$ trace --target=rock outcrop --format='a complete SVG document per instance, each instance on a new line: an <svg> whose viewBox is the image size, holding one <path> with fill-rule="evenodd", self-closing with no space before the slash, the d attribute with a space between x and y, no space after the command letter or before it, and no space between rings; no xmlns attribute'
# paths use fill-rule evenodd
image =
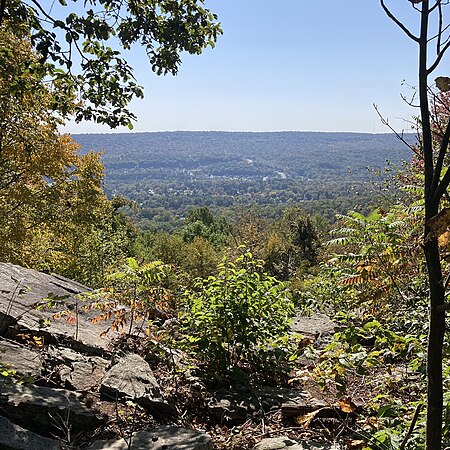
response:
<svg viewBox="0 0 450 450"><path fill-rule="evenodd" d="M53 439L46 438L19 426L3 416L0 416L0 448L4 450L61 450L61 443Z"/></svg>
<svg viewBox="0 0 450 450"><path fill-rule="evenodd" d="M100 392L105 396L111 400L122 399L127 397L134 400L139 404L149 409L153 414L163 414L176 415L177 411L174 407L164 400L160 387L151 369L146 361L138 355L131 354L119 359L106 374L100 386Z"/></svg>
<svg viewBox="0 0 450 450"><path fill-rule="evenodd" d="M115 351L110 342L119 335L102 335L105 324L93 324L98 312L84 309L80 294L90 291L87 287L59 276L42 273L10 264L0 262L0 448L8 450L54 450L64 448L89 448L93 450L213 450L211 437L202 432L178 426L186 423L185 416L191 405L182 399L183 391L174 393L167 384L172 375L158 379L158 374L167 372L167 360L185 376L179 376L187 385L203 424L226 426L241 425L252 420L260 422L268 415L277 414L287 421L319 409L317 417L336 418L337 407L315 400L299 389L276 387L264 388L232 387L208 391L206 384L196 376L184 354L167 348L155 341L153 347L146 346L134 335L120 341L128 350ZM300 333L309 339L328 336L334 331L334 324L321 314L306 320L299 318L293 323L293 333ZM315 445L281 437L264 439L253 450L282 450L338 449L338 447ZM137 411L145 413L145 419L136 427L126 422ZM53 299L54 306L50 308L46 299ZM61 313L62 319L54 319L55 313ZM133 338L137 346L127 345ZM151 419L152 429L147 419Z"/></svg>
<svg viewBox="0 0 450 450"><path fill-rule="evenodd" d="M97 315L97 311L85 311L79 295L88 292L89 288L81 284L57 275L52 275L6 263L0 263L0 334L5 335L14 326L24 332L34 332L43 337L46 344L59 343L64 340L77 342L80 348L83 345L94 347L100 353L100 349L107 349L111 337L100 337L99 326L92 323L92 319ZM52 298L61 305L57 308L45 308L47 298ZM61 320L53 320L54 313L62 311L68 312ZM74 320L67 320L69 313Z"/></svg>
<svg viewBox="0 0 450 450"><path fill-rule="evenodd" d="M148 432L144 431L138 432L128 438L124 438L105 441L97 441L93 443L89 450L182 450L213 450L213 445L211 439L207 434L193 430L169 426L160 426Z"/></svg>
<svg viewBox="0 0 450 450"><path fill-rule="evenodd" d="M98 428L105 420L96 415L89 407L85 405L81 394L71 391L31 385L22 385L14 383L0 382L0 412L15 423L37 433L42 432L49 435L58 433L58 427L65 424L75 432Z"/></svg>

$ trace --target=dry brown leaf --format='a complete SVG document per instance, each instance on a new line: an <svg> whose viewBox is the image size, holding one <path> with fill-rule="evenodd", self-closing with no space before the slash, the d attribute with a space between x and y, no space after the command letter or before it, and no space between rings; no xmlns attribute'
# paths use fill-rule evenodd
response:
<svg viewBox="0 0 450 450"><path fill-rule="evenodd" d="M312 412L304 415L296 417L295 421L299 426L303 426L305 428L309 428L310 425L312 421L317 415L320 411L320 409L317 410Z"/></svg>
<svg viewBox="0 0 450 450"><path fill-rule="evenodd" d="M364 277L360 275L355 275L357 276L352 276L345 279L342 279L340 282L341 285L353 285L362 283L365 281Z"/></svg>
<svg viewBox="0 0 450 450"><path fill-rule="evenodd" d="M348 399L340 399L339 402L339 407L343 412L348 413L354 413L357 411L357 407L353 401L351 399L347 398Z"/></svg>
<svg viewBox="0 0 450 450"><path fill-rule="evenodd" d="M438 244L440 248L446 248L450 243L450 231L446 231L438 237Z"/></svg>
<svg viewBox="0 0 450 450"><path fill-rule="evenodd" d="M359 450L363 449L366 445L365 441L361 440L349 440L351 441L347 441L347 450Z"/></svg>
<svg viewBox="0 0 450 450"><path fill-rule="evenodd" d="M426 242L431 240L436 239L447 231L447 228L450 224L450 208L444 208L436 215L430 219L429 219L427 223L430 228L430 230L426 238Z"/></svg>

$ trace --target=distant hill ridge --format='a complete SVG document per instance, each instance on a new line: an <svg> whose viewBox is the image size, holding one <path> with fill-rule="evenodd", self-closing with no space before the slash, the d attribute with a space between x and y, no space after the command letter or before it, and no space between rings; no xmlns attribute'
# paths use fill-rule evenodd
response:
<svg viewBox="0 0 450 450"><path fill-rule="evenodd" d="M83 151L94 149L104 151L104 160L107 170L118 168L116 164L126 163L126 167L139 166L143 163L149 167L167 167L167 164L178 166L213 165L231 161L248 163L249 158L255 163L304 176L307 167L338 170L345 168L357 169L368 166L381 168L389 158L394 164L410 157L410 150L392 134L313 132L269 132L177 131L171 132L93 134L73 135L74 139L83 146ZM405 136L409 142L414 142L415 136L411 134Z"/></svg>
<svg viewBox="0 0 450 450"><path fill-rule="evenodd" d="M341 207L338 199L370 194L367 182L373 175L368 168L383 169L387 160L399 166L403 160L410 160L412 151L392 134L313 132L226 132L218 131L198 132L178 131L176 132L94 134L73 135L74 139L82 145L82 152L93 150L104 152L103 159L106 171L106 189L111 194L122 194L136 201L141 207L138 220L148 220L152 223L179 222L190 208L206 205L217 211L243 206L260 205L279 210L283 205L318 201L327 202L327 216L332 217L332 211L345 211L350 202ZM415 136L411 134L404 137L411 143L415 143Z"/></svg>

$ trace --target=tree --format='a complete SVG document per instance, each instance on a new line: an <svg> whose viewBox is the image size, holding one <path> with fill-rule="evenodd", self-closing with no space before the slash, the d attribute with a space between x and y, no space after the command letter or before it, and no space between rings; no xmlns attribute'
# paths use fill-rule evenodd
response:
<svg viewBox="0 0 450 450"><path fill-rule="evenodd" d="M420 135L419 148L415 149L423 159L424 187L424 204L425 208L423 249L425 255L430 291L430 312L427 357L427 393L426 446L427 450L441 450L443 405L443 385L442 368L446 305L445 299L449 281L449 275L444 273L444 264L439 248L438 239L449 223L449 210L443 207L443 200L447 195L447 190L450 183L450 174L448 156L450 137L450 116L439 123L443 133L439 139L435 139L432 123L430 101L435 95L429 79L436 72L449 48L450 44L446 22L449 3L443 0L409 0L418 14L420 22L419 34L414 34L409 28L386 4L385 0L380 0L381 6L391 20L413 41L417 44L419 52L418 75L418 96L420 112L419 129ZM438 90L450 91L450 78L439 77L435 79Z"/></svg>
<svg viewBox="0 0 450 450"><path fill-rule="evenodd" d="M196 278L198 277L205 278L215 273L219 257L211 243L206 239L200 236L196 236L190 243L185 244L183 261L182 266L190 275L191 277Z"/></svg>
<svg viewBox="0 0 450 450"><path fill-rule="evenodd" d="M51 91L43 79L41 72L32 70L39 61L32 48L25 28L12 30L9 22L0 25L0 124L0 230L0 259L44 270L55 271L92 285L98 284L103 277L101 273L114 259L111 241L118 245L114 252L130 243L132 229L125 223L121 223L114 204L108 200L103 190L104 168L99 154L89 153L82 156L78 155L78 145L68 136L60 136L57 129L61 122L53 108L55 96L59 95L61 87L56 83Z"/></svg>
<svg viewBox="0 0 450 450"><path fill-rule="evenodd" d="M0 26L7 24L13 29L25 29L29 35L32 46L39 58L32 68L49 82L63 86L54 100L54 107L65 116L73 113L77 121L92 120L112 126L127 125L132 128L131 121L136 117L126 108L132 97L143 97L142 88L136 84L131 68L116 47L128 50L135 44L139 44L145 48L152 68L157 74L176 73L181 62L180 51L198 55L207 46L213 47L221 29L216 16L202 6L204 0L94 0L84 3L84 9L80 8L75 0L63 0L47 3L37 0L0 0Z"/></svg>
<svg viewBox="0 0 450 450"><path fill-rule="evenodd" d="M311 217L303 212L300 208L292 207L286 209L279 220L275 222L272 232L266 244L264 260L268 271L280 280L285 281L293 277L298 269L302 266L306 267L315 265L318 261L318 254L319 244L318 233Z"/></svg>
<svg viewBox="0 0 450 450"><path fill-rule="evenodd" d="M229 226L224 217L215 217L207 206L192 209L188 212L183 229L182 235L185 242L191 243L198 237L205 239L217 249L223 248L228 243L229 231Z"/></svg>

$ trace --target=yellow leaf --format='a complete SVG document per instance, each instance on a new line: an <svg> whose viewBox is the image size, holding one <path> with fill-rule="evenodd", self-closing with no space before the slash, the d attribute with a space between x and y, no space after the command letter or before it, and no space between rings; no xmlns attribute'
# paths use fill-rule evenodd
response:
<svg viewBox="0 0 450 450"><path fill-rule="evenodd" d="M430 227L430 231L426 237L426 241L430 241L436 239L443 234L444 234L447 228L450 224L450 208L444 208L436 215L427 221L427 225Z"/></svg>
<svg viewBox="0 0 450 450"><path fill-rule="evenodd" d="M354 402L350 399L340 399L339 402L339 406L342 411L346 413L354 413L357 411L357 407Z"/></svg>
<svg viewBox="0 0 450 450"><path fill-rule="evenodd" d="M438 238L438 244L440 248L444 248L448 246L450 243L450 231L445 231L445 232L441 234Z"/></svg>
<svg viewBox="0 0 450 450"><path fill-rule="evenodd" d="M321 410L322 409L318 409L318 410L312 412L305 415L296 417L295 421L299 426L303 426L305 428L309 428L310 425L312 421L317 415Z"/></svg>

